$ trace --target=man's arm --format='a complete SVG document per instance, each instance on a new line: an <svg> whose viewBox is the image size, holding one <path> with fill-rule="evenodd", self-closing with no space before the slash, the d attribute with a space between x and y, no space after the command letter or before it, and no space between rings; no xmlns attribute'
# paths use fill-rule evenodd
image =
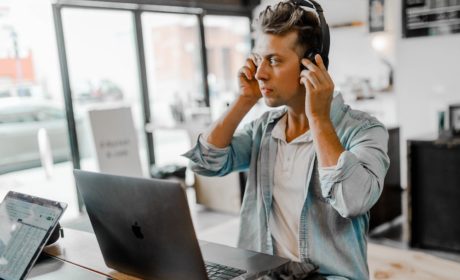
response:
<svg viewBox="0 0 460 280"><path fill-rule="evenodd" d="M312 132L313 141L317 155L318 159L319 167L328 167L336 165L340 156L345 150L340 142L338 138L335 130L330 118L324 119L324 120L315 118L309 121L310 128Z"/></svg>
<svg viewBox="0 0 460 280"><path fill-rule="evenodd" d="M336 166L319 168L319 177L321 184L322 196L334 207L341 216L349 218L361 215L367 213L376 202L380 196L383 189L384 179L389 166L389 159L387 154L388 136L388 132L383 126L374 119L361 128L350 140L348 150L343 152L340 156Z"/></svg>
<svg viewBox="0 0 460 280"><path fill-rule="evenodd" d="M238 71L239 87L240 93L236 100L232 103L226 112L212 125L210 130L204 135L204 139L210 144L218 148L222 148L226 147L230 144L236 129L243 118L257 102L261 97L261 93L256 78L255 80L256 67L253 58L248 58L245 65Z"/></svg>
<svg viewBox="0 0 460 280"><path fill-rule="evenodd" d="M244 117L257 102L257 100L240 95L230 106L226 112L212 125L210 130L203 135L206 142L218 148L225 148L230 144L236 129L241 121Z"/></svg>
<svg viewBox="0 0 460 280"><path fill-rule="evenodd" d="M227 110L198 141L196 146L183 155L191 160L191 167L193 171L206 176L223 176L235 170L246 168L249 164L252 142L252 123L246 125L239 131L235 132L240 122L248 112L257 102L261 95L258 83L255 78L256 67L252 58L248 58L245 65L238 71L240 94Z"/></svg>
<svg viewBox="0 0 460 280"><path fill-rule="evenodd" d="M308 69L301 72L301 83L305 85L306 91L306 97L305 112L308 118L318 159L322 194L342 217L352 217L364 214L373 206L378 199L382 191L384 178L389 165L387 150L388 133L384 127L379 124L365 129L355 136L349 151L346 151L340 142L330 119L330 108L333 95L334 85L319 54L315 57L318 67L306 59L301 61Z"/></svg>

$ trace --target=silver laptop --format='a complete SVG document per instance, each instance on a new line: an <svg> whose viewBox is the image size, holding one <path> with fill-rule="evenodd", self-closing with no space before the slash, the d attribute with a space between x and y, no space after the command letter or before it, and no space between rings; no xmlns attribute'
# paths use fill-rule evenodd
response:
<svg viewBox="0 0 460 280"><path fill-rule="evenodd" d="M17 280L24 279L30 271L46 243L50 237L68 204L49 200L25 194L10 191L3 200L0 205L0 279L9 280Z"/></svg>
<svg viewBox="0 0 460 280"><path fill-rule="evenodd" d="M266 271L277 268L288 262L287 259L260 253L197 240L193 226L185 193L179 183L173 181L153 179L136 178L74 170L77 187L82 196L106 265L118 271L145 279L249 279L262 274Z"/></svg>

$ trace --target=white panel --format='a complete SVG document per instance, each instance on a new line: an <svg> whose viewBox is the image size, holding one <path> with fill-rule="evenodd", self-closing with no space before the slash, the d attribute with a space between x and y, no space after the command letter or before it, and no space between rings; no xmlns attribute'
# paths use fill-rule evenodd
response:
<svg viewBox="0 0 460 280"><path fill-rule="evenodd" d="M94 110L89 111L89 115L92 131L94 143L100 171L106 173L129 176L142 177L142 171L139 154L138 143L130 106L122 108Z"/></svg>

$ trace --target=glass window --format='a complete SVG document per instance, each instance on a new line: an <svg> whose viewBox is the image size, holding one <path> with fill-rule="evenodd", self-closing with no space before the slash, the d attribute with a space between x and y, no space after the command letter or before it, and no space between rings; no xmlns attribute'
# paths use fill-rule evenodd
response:
<svg viewBox="0 0 460 280"><path fill-rule="evenodd" d="M249 56L251 47L249 18L244 17L222 16L213 16L209 15L204 17L204 22L208 68L208 81L210 88L210 100L213 119L216 119L225 110L228 105L235 97L238 91L237 86L237 73L240 67L244 65L245 59Z"/></svg>
<svg viewBox="0 0 460 280"><path fill-rule="evenodd" d="M143 13L142 20L147 71L152 117L151 121L154 139L156 163L160 165L175 164L187 165L187 160L179 155L190 148L190 140L184 124L189 123L200 117L209 118L209 110L205 108L203 84L198 22L197 16L188 15L151 13Z"/></svg>
<svg viewBox="0 0 460 280"><path fill-rule="evenodd" d="M62 220L72 219L78 215L78 205L75 187L73 183L72 166L65 113L56 45L52 10L50 1L21 0L0 1L0 190L0 200L11 190L65 202L69 205Z"/></svg>
<svg viewBox="0 0 460 280"><path fill-rule="evenodd" d="M68 68L78 136L81 161L81 168L87 170L99 170L97 155L92 137L88 111L108 108L131 107L135 128L137 132L137 140L143 175L147 173L147 153L146 149L142 107L135 42L135 29L132 11L99 10L78 8L64 8L62 11L63 27L68 63Z"/></svg>

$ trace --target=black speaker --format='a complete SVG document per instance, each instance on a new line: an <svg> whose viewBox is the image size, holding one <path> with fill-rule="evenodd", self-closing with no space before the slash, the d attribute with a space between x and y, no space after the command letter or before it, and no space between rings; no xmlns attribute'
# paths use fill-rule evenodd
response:
<svg viewBox="0 0 460 280"><path fill-rule="evenodd" d="M413 247L460 252L460 143L459 139L446 141L426 141L408 140L408 185L409 207L410 241L410 245Z"/></svg>

